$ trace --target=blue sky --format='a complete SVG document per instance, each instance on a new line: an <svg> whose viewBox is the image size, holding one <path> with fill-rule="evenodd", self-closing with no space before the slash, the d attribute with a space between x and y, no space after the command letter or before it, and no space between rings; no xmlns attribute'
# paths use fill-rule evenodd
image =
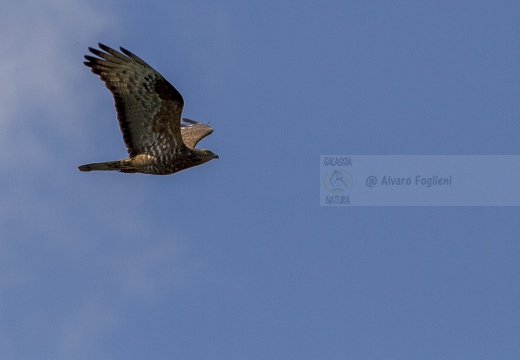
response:
<svg viewBox="0 0 520 360"><path fill-rule="evenodd" d="M23 0L0 4L0 78L0 182L0 358L5 359L321 359L516 359L520 356L519 211L517 207L319 207L319 157L328 154L386 155L519 154L520 36L519 2L402 1L397 4L382 1L278 2L131 1ZM216 130L199 144L221 156L219 160L167 177L113 173L80 173L75 168L82 163L118 159L126 156L109 91L82 63L88 47L98 43L128 48L161 72L184 95L184 116L208 123Z"/></svg>

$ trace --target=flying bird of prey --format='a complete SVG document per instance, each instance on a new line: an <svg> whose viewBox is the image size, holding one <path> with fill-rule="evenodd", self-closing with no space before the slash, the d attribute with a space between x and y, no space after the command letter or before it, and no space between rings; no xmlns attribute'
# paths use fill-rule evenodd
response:
<svg viewBox="0 0 520 360"><path fill-rule="evenodd" d="M98 49L89 48L89 51L97 57L86 55L84 64L91 68L92 72L100 77L113 96L119 124L129 157L121 160L82 165L77 168L81 171L104 170L114 170L126 173L141 173L159 175L171 174L209 161L219 156L208 150L194 148L202 138L214 132L211 127L188 119L182 119L187 124L181 124L181 116L184 102L180 93L154 69L141 59L129 51L121 47L121 53L100 43Z"/></svg>

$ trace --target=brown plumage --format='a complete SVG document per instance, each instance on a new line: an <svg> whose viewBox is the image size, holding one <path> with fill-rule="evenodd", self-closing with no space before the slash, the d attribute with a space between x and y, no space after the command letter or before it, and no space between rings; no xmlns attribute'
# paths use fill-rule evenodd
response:
<svg viewBox="0 0 520 360"><path fill-rule="evenodd" d="M85 65L91 68L92 72L100 77L113 96L119 124L129 157L121 160L89 164L78 167L79 171L106 170L115 170L127 173L142 173L158 175L168 175L203 163L219 157L209 150L195 149L195 145L203 138L212 133L213 129L209 126L187 119L183 119L186 124L181 124L181 115L184 102L180 93L154 69L141 59L124 48L120 48L122 53L102 44L98 44L103 51L91 48L89 50L95 57L87 55Z"/></svg>

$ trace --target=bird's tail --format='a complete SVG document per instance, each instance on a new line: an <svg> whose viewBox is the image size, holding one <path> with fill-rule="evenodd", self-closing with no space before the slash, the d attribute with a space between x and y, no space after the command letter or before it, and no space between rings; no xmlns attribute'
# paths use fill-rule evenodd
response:
<svg viewBox="0 0 520 360"><path fill-rule="evenodd" d="M77 170L85 172L94 171L112 171L133 172L137 171L131 165L130 167L129 161L121 160L113 161L87 164L79 166Z"/></svg>

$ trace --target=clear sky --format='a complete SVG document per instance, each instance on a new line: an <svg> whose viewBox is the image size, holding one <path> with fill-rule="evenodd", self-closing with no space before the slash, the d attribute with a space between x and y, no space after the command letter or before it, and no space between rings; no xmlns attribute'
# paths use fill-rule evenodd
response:
<svg viewBox="0 0 520 360"><path fill-rule="evenodd" d="M520 3L516 1L251 1L155 1L19 0L0 3L0 354L1 360L138 359L327 359L356 360L389 359L520 359L520 209L516 207L319 207L319 155L334 154L386 155L520 154ZM167 177L113 173L80 173L75 168L83 163L118 159L126 156L109 91L82 63L88 47L99 43L130 49L162 73L185 97L184 115L215 127L214 133L199 144L221 156L218 160Z"/></svg>

